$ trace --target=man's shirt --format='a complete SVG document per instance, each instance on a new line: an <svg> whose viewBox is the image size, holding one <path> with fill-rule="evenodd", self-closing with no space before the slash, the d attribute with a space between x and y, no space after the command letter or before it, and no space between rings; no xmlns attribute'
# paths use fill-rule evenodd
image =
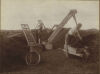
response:
<svg viewBox="0 0 100 74"><path fill-rule="evenodd" d="M73 35L73 36L77 34L77 29L75 28L71 28L73 29L70 29L68 33L69 35Z"/></svg>

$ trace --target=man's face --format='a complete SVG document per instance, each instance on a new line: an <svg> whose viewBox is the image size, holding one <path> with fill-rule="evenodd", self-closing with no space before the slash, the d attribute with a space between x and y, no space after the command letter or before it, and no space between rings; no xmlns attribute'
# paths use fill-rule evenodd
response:
<svg viewBox="0 0 100 74"><path fill-rule="evenodd" d="M78 24L77 29L80 29L82 25L80 24Z"/></svg>
<svg viewBox="0 0 100 74"><path fill-rule="evenodd" d="M82 26L78 26L78 29L82 28L80 27Z"/></svg>

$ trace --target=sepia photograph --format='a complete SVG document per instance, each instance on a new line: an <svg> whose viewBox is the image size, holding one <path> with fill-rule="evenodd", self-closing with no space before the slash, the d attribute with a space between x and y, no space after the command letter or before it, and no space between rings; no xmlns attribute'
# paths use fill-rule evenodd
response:
<svg viewBox="0 0 100 74"><path fill-rule="evenodd" d="M99 74L99 58L100 60L99 54L100 44L99 46L100 40L100 33L99 26L100 28L99 17L99 0L0 0L1 2L1 14L0 19L1 17L0 30L0 74Z"/></svg>

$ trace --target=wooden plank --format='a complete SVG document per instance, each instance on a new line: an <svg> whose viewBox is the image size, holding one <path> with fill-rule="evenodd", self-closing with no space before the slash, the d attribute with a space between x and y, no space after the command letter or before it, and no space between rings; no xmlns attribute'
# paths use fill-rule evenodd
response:
<svg viewBox="0 0 100 74"><path fill-rule="evenodd" d="M48 40L48 42L52 43L52 42L56 37L62 29L65 24L67 24L67 23L71 17L72 17L78 12L75 10L71 10L68 15L64 18L57 28L51 35Z"/></svg>

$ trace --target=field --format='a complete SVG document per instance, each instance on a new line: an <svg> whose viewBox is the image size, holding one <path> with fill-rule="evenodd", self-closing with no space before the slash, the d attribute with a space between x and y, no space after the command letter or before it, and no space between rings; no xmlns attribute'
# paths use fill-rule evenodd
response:
<svg viewBox="0 0 100 74"><path fill-rule="evenodd" d="M25 74L56 74L99 74L99 43L99 31L97 30L93 30L81 31L82 38L83 36L84 38L84 42L88 45L91 50L92 55L88 62L85 62L80 58L73 56L67 58L62 50L63 49L56 49L59 48L63 48L64 40L64 36L66 32L67 31L69 31L65 29L58 35L62 35L57 37L59 40L56 39L54 43L54 50L48 51L43 51L41 54L41 61L39 65L31 66L26 66L24 61L21 56L27 53L27 49L28 49L26 41L24 36L23 33L19 35L12 38L8 38L9 35L15 33L19 33L19 31L2 31L0 35L0 49L1 53L0 58L0 67L1 73L4 73L9 72L13 74L16 72L16 73ZM49 34L48 34L45 32L43 32L42 36L43 34L42 41L47 40L51 33Z"/></svg>

